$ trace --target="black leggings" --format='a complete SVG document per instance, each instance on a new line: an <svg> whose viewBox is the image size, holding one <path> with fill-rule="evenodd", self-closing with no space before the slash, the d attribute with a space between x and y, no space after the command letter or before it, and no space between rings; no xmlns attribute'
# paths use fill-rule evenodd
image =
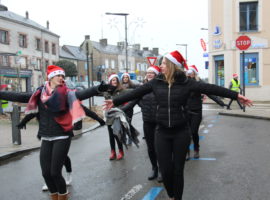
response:
<svg viewBox="0 0 270 200"><path fill-rule="evenodd" d="M194 145L194 149L195 151L199 151L199 146L200 148L199 141L199 130L200 124L202 120L202 111L195 111L197 112L192 111L193 113L189 115L190 125L191 132L192 134L192 138Z"/></svg>
<svg viewBox="0 0 270 200"><path fill-rule="evenodd" d="M155 139L156 123L146 122L144 120L143 125L144 134L147 146L148 153L150 161L152 165L152 169L158 168L157 167L157 162L155 146Z"/></svg>
<svg viewBox="0 0 270 200"><path fill-rule="evenodd" d="M243 107L238 99L236 100L241 110L242 108L243 110ZM232 98L228 104L228 108L230 108L231 105L233 101L233 100Z"/></svg>
<svg viewBox="0 0 270 200"><path fill-rule="evenodd" d="M123 150L123 145L118 138L118 137L113 134L113 128L112 130L111 125L106 126L108 127L109 137L110 144L111 150L115 150L113 151L117 150L115 148L115 140L116 140L119 150Z"/></svg>
<svg viewBox="0 0 270 200"><path fill-rule="evenodd" d="M72 168L71 161L68 155L67 155L66 159L64 163L65 169L66 167L66 172L71 173L72 172Z"/></svg>
<svg viewBox="0 0 270 200"><path fill-rule="evenodd" d="M159 126L158 125L156 133L156 141L155 141L157 153L158 162L161 173L163 180L163 182L169 197L171 198L175 197L175 200L181 200L183 192L184 184L184 168L186 155L190 142L190 133L187 126L184 127L166 128Z"/></svg>
<svg viewBox="0 0 270 200"><path fill-rule="evenodd" d="M67 192L65 179L63 178L62 174L62 170L64 163L67 158L67 156L70 146L71 142L71 138L67 138L69 139L62 139L51 141L42 140L40 152L40 163L43 177L48 188L51 193L55 193L57 192L60 194L64 194Z"/></svg>

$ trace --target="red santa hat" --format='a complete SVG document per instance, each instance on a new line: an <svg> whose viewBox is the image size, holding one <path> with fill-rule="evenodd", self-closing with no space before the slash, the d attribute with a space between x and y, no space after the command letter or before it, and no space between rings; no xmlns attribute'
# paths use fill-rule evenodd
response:
<svg viewBox="0 0 270 200"><path fill-rule="evenodd" d="M238 74L234 73L233 76L233 78L238 78Z"/></svg>
<svg viewBox="0 0 270 200"><path fill-rule="evenodd" d="M47 67L47 76L48 80L49 80L55 76L60 75L61 75L65 76L65 72L64 69L63 69L60 67L55 65L51 65Z"/></svg>
<svg viewBox="0 0 270 200"><path fill-rule="evenodd" d="M174 51L165 55L164 57L165 57L169 60L176 65L180 67L184 67L187 71L188 70L188 66L185 59L184 58L177 50L175 51Z"/></svg>
<svg viewBox="0 0 270 200"><path fill-rule="evenodd" d="M195 72L193 73L198 74L198 70L196 66L195 65L191 65L190 67L189 65L189 71L188 69L187 73Z"/></svg>
<svg viewBox="0 0 270 200"><path fill-rule="evenodd" d="M160 73L160 68L158 66L154 65L150 66L147 70L147 72L152 71L157 75Z"/></svg>
<svg viewBox="0 0 270 200"><path fill-rule="evenodd" d="M117 74L111 74L108 79L109 83L113 78L117 78L119 81L119 78Z"/></svg>
<svg viewBox="0 0 270 200"><path fill-rule="evenodd" d="M121 80L125 77L123 76L128 76L130 80L130 76L129 73L126 72L122 74L121 76Z"/></svg>

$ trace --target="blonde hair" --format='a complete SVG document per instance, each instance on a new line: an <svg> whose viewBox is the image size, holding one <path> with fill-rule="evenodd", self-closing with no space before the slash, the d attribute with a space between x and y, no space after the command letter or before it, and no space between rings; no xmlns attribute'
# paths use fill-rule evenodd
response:
<svg viewBox="0 0 270 200"><path fill-rule="evenodd" d="M183 72L183 70L178 67L178 66L173 63L168 59L165 57L166 64L167 70L167 74L165 74L165 80L169 85L169 87L171 87L175 80L174 81L174 76L177 71Z"/></svg>

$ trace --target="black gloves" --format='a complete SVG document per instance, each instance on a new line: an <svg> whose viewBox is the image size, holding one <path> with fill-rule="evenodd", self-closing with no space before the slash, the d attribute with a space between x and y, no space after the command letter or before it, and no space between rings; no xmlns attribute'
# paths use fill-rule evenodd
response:
<svg viewBox="0 0 270 200"><path fill-rule="evenodd" d="M100 121L99 119L100 126L106 125L105 124L105 122L102 118Z"/></svg>
<svg viewBox="0 0 270 200"><path fill-rule="evenodd" d="M99 93L100 92L104 92L108 91L108 90L110 86L109 84L106 84L103 80L100 85L97 87Z"/></svg>
<svg viewBox="0 0 270 200"><path fill-rule="evenodd" d="M24 122L20 122L20 123L16 125L18 129L26 129L26 124Z"/></svg>

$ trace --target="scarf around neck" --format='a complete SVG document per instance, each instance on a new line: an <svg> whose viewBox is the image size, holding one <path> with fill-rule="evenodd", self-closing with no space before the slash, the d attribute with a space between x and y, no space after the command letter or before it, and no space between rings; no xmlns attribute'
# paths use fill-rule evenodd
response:
<svg viewBox="0 0 270 200"><path fill-rule="evenodd" d="M54 119L64 130L64 132L71 131L73 128L73 124L81 120L85 117L85 113L81 105L81 101L78 100L75 93L77 91L67 88L65 84L57 86L54 90L50 87L49 82L45 82L45 85L38 88L32 95L26 107L25 114L38 113L38 101L40 101L44 104L46 109L47 109L55 115Z"/></svg>

